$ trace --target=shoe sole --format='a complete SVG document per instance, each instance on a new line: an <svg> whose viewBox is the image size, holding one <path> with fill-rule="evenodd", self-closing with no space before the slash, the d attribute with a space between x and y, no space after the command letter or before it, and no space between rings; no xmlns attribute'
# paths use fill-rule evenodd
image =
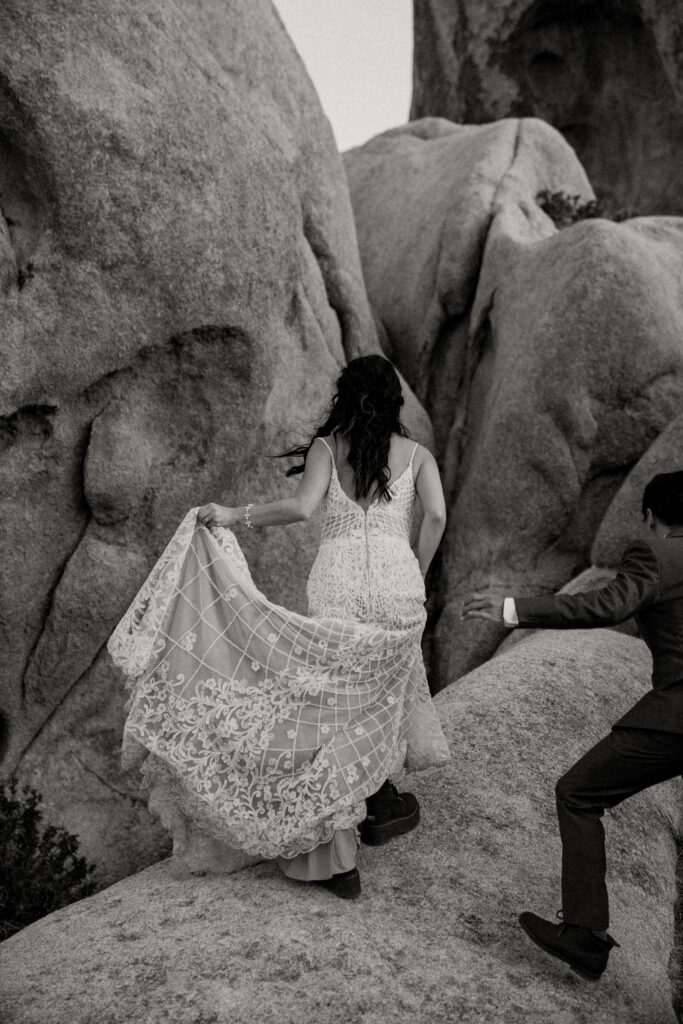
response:
<svg viewBox="0 0 683 1024"><path fill-rule="evenodd" d="M533 943L539 948L555 959L557 959L568 965L570 969L584 979L593 982L597 982L601 977L603 972L595 973L577 965L557 951L553 949L543 942L536 936L522 919L520 914L518 921L522 929Z"/></svg>
<svg viewBox="0 0 683 1024"><path fill-rule="evenodd" d="M347 900L357 899L361 894L361 886L360 877L356 876L355 878L342 880L329 879L315 880L311 883L326 889L339 898Z"/></svg>
<svg viewBox="0 0 683 1024"><path fill-rule="evenodd" d="M361 841L366 845L375 846L383 845L391 840L416 828L420 820L419 805L411 814L399 819L395 819L384 825L373 825L364 821L359 828Z"/></svg>

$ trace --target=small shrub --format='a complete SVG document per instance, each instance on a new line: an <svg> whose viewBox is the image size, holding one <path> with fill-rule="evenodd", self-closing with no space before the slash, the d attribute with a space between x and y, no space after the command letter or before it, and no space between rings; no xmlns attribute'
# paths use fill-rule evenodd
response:
<svg viewBox="0 0 683 1024"><path fill-rule="evenodd" d="M95 883L89 878L95 868L82 857L77 856L78 838L60 827L42 823L43 813L39 806L43 797L27 785L18 794L17 781L13 779L0 790L0 940L5 939L39 918L95 892Z"/></svg>
<svg viewBox="0 0 683 1024"><path fill-rule="evenodd" d="M599 217L616 221L621 221L636 214L631 211L623 211L610 212L603 199L599 198L582 202L580 195L573 195L560 191L552 193L548 190L542 190L536 196L536 201L541 208L553 221L558 228L567 227L581 220Z"/></svg>

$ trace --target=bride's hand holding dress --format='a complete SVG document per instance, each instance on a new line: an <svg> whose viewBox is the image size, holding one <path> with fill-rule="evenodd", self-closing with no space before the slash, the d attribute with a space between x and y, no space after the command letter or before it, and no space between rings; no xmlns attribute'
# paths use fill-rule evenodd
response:
<svg viewBox="0 0 683 1024"><path fill-rule="evenodd" d="M227 507L214 503L210 503L201 507L197 511L197 522L203 525L209 529L216 527L230 529L235 526L238 525L243 516L243 509L238 507Z"/></svg>

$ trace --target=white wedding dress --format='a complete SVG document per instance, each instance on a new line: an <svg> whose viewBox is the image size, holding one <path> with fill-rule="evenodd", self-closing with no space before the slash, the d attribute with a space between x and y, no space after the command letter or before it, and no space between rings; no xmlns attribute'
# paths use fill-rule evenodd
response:
<svg viewBox="0 0 683 1024"><path fill-rule="evenodd" d="M423 580L409 541L415 497L412 461L391 486L392 501L373 500L366 512L341 489L330 448L333 469L328 490L322 504L321 543L308 582L309 617L271 603L256 587L232 531L196 524L196 508L189 512L109 641L108 649L125 676L131 699L122 743L125 766L141 765L150 807L174 835L174 859L187 853L190 837L203 837L205 856L226 871L263 858L295 858L331 841L337 830L354 828L365 816L365 798L401 768L420 769L446 763L449 751L429 694L420 647L425 620Z"/></svg>

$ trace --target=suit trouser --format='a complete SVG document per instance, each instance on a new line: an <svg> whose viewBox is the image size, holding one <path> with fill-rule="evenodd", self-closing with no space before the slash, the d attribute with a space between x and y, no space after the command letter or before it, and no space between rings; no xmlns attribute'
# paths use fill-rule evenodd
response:
<svg viewBox="0 0 683 1024"><path fill-rule="evenodd" d="M608 896L605 881L606 866L604 832L601 819L605 808L613 807L638 792L683 773L683 735L656 730L632 728L616 728L586 753L558 782L556 788L557 809L562 845L562 896L563 918L565 922L597 930L607 929L609 922Z"/></svg>

